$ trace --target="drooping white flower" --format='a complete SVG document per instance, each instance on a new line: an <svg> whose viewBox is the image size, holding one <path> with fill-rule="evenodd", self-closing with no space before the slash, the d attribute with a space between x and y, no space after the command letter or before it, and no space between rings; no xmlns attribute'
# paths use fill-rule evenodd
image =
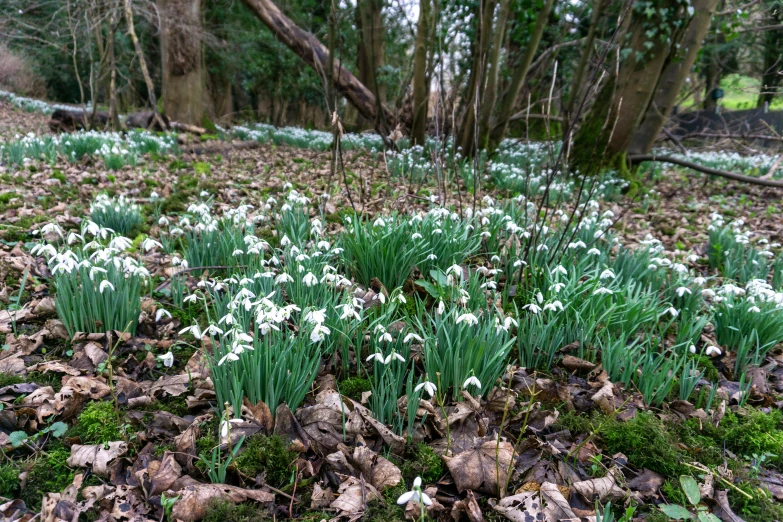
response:
<svg viewBox="0 0 783 522"><path fill-rule="evenodd" d="M378 342L389 342L389 343L393 342L393 339L390 333L386 332L383 332L378 339Z"/></svg>
<svg viewBox="0 0 783 522"><path fill-rule="evenodd" d="M312 331L310 336L310 340L315 343L315 342L319 342L324 340L325 336L330 334L331 332L329 328L320 323L317 323Z"/></svg>
<svg viewBox="0 0 783 522"><path fill-rule="evenodd" d="M293 277L289 274L284 272L284 273L279 274L275 279L275 283L278 284L289 283L294 281Z"/></svg>
<svg viewBox="0 0 783 522"><path fill-rule="evenodd" d="M543 309L535 303L529 303L531 304L527 304L522 307L523 309L527 309L534 314L537 314Z"/></svg>
<svg viewBox="0 0 783 522"><path fill-rule="evenodd" d="M605 287L598 287L593 293L593 295L612 295L613 293L614 292L610 289Z"/></svg>
<svg viewBox="0 0 783 522"><path fill-rule="evenodd" d="M474 314L470 313L466 313L461 315L457 318L456 323L459 324L465 321L469 325L474 326L478 324L478 318Z"/></svg>
<svg viewBox="0 0 783 522"><path fill-rule="evenodd" d="M400 303L401 304L406 304L407 302L407 300L404 294L400 293L401 294L397 294L393 299L393 301L396 301Z"/></svg>
<svg viewBox="0 0 783 522"><path fill-rule="evenodd" d="M432 500L421 489L421 484L422 482L420 477L416 477L413 484L413 488L409 491L401 495L397 500L397 505L404 505L411 501L419 502L427 506L432 505Z"/></svg>
<svg viewBox="0 0 783 522"><path fill-rule="evenodd" d="M114 285L109 281L107 280L103 280L99 285L99 290L101 294L108 288L112 291L116 290L115 289Z"/></svg>
<svg viewBox="0 0 783 522"><path fill-rule="evenodd" d="M445 310L445 306L442 300L440 300L436 309L436 313L439 315L441 315L443 314Z"/></svg>
<svg viewBox="0 0 783 522"><path fill-rule="evenodd" d="M478 378L473 375L466 379L462 385L462 389L467 389L468 386L473 385L477 387L480 390L482 387L481 383Z"/></svg>
<svg viewBox="0 0 783 522"><path fill-rule="evenodd" d="M310 272L309 272L303 277L302 281L306 286L311 287L318 284L318 279L315 275Z"/></svg>
<svg viewBox="0 0 783 522"><path fill-rule="evenodd" d="M676 293L678 297L683 297L686 293L690 295L692 294L692 291L688 288L683 286L676 288Z"/></svg>
<svg viewBox="0 0 783 522"><path fill-rule="evenodd" d="M603 280L604 279L613 279L616 277L614 272L610 269L606 269L600 274L599 279Z"/></svg>
<svg viewBox="0 0 783 522"><path fill-rule="evenodd" d="M719 347L713 346L711 345L706 348L705 353L708 356L718 356L722 354L722 352Z"/></svg>
<svg viewBox="0 0 783 522"><path fill-rule="evenodd" d="M676 308L672 307L669 307L664 311L662 315L667 314L667 313L676 318L679 314L679 312Z"/></svg>
<svg viewBox="0 0 783 522"><path fill-rule="evenodd" d="M160 322L161 318L165 316L169 318L173 317L172 316L171 313L166 310L162 308L158 308L155 315L155 322Z"/></svg>
<svg viewBox="0 0 783 522"><path fill-rule="evenodd" d="M162 248L163 245L159 242L151 238L146 238L142 243L142 248L145 252L149 252L151 250L156 247L161 248Z"/></svg>
<svg viewBox="0 0 783 522"><path fill-rule="evenodd" d="M416 386L413 391L417 392L422 389L429 394L430 397L434 397L437 390L437 386L433 383L428 381L424 381Z"/></svg>
<svg viewBox="0 0 783 522"><path fill-rule="evenodd" d="M403 342L407 343L413 340L417 342L423 342L423 339L418 335L414 333L408 333L404 338Z"/></svg>
<svg viewBox="0 0 783 522"><path fill-rule="evenodd" d="M555 300L555 301L545 304L543 308L544 311L548 311L547 310L555 312L559 310L559 311L563 311L563 309L564 309L562 304L559 300Z"/></svg>
<svg viewBox="0 0 783 522"><path fill-rule="evenodd" d="M159 355L157 358L161 360L165 367L172 367L174 363L174 357L173 353L169 350L166 354L162 355Z"/></svg>
<svg viewBox="0 0 783 522"><path fill-rule="evenodd" d="M186 333L190 333L198 340L200 340L202 336L202 332L197 324L193 324L192 326L184 328L178 332L180 336Z"/></svg>

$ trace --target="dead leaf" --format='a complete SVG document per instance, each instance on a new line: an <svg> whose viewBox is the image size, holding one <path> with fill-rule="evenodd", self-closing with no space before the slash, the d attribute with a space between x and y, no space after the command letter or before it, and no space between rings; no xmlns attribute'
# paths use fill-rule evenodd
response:
<svg viewBox="0 0 783 522"><path fill-rule="evenodd" d="M484 520L480 506L478 504L472 491L468 490L467 494L465 499L455 502L452 508L451 515L454 520L460 520L463 514L467 517L470 522L483 522Z"/></svg>
<svg viewBox="0 0 783 522"><path fill-rule="evenodd" d="M596 499L602 501L607 498L610 500L617 500L625 497L625 492L617 485L615 476L621 472L616 468L611 468L604 477L587 480L573 483L572 487L586 499L589 503L593 503Z"/></svg>
<svg viewBox="0 0 783 522"><path fill-rule="evenodd" d="M210 501L215 498L238 503L252 500L261 503L269 503L274 502L274 494L259 490L251 490L223 484L199 484L189 486L177 492L180 498L173 507L172 518L187 522L199 520L205 516Z"/></svg>
<svg viewBox="0 0 783 522"><path fill-rule="evenodd" d="M493 506L494 510L508 519L513 522L544 522L544 515L541 500L537 491L524 491L524 492L503 498Z"/></svg>
<svg viewBox="0 0 783 522"><path fill-rule="evenodd" d="M353 516L364 512L369 501L373 499L378 499L382 500L382 495L371 485L354 477L350 477L341 484L338 490L339 496L330 504L330 508L338 511L339 516Z"/></svg>
<svg viewBox="0 0 783 522"><path fill-rule="evenodd" d="M499 490L499 484L505 486L508 482L508 472L512 461L513 445L506 441L498 441L494 437L489 439L479 439L473 449L467 450L453 457L443 457L459 492L463 492L467 490L480 491L496 497Z"/></svg>
<svg viewBox="0 0 783 522"><path fill-rule="evenodd" d="M105 448L103 444L87 445L82 445L74 444L71 448L71 456L67 459L67 464L72 467L91 467L96 474L103 476L109 476L109 464L115 459L125 454L128 449L128 445L122 441L116 441L107 443L108 448Z"/></svg>
<svg viewBox="0 0 783 522"><path fill-rule="evenodd" d="M172 452L165 451L159 467L155 473L150 477L152 485L151 494L157 495L169 489L172 484L182 475L182 470L180 466L176 461Z"/></svg>
<svg viewBox="0 0 783 522"><path fill-rule="evenodd" d="M556 484L550 482L546 482L540 485L539 493L544 504L544 518L549 522L562 521L572 519L578 522L578 518L572 510L569 504Z"/></svg>
<svg viewBox="0 0 783 522"><path fill-rule="evenodd" d="M402 479L402 475L400 469L395 465L366 446L359 446L354 449L352 456L352 460L355 466L360 470L363 475L374 487L380 491L390 487L396 486Z"/></svg>

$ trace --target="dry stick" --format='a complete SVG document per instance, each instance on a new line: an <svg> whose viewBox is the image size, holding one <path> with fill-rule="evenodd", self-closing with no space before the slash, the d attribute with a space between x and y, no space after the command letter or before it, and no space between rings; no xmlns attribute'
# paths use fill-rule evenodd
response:
<svg viewBox="0 0 783 522"><path fill-rule="evenodd" d="M768 180L704 166L698 164L693 162L669 156L651 154L649 155L637 155L629 156L628 160L633 163L639 163L647 161L668 163L685 167L700 172L750 184L768 187L783 188L783 180Z"/></svg>
<svg viewBox="0 0 783 522"><path fill-rule="evenodd" d="M680 137L679 140L686 139L693 137L712 138L747 140L766 140L770 141L783 142L783 137L771 135L753 134L735 134L727 133L729 134L701 132L693 132ZM664 132L669 139L675 140L676 137L672 136L664 130Z"/></svg>

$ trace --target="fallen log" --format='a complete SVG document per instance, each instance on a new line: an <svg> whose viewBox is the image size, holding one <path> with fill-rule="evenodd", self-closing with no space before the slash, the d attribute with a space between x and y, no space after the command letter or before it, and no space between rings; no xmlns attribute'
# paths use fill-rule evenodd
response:
<svg viewBox="0 0 783 522"><path fill-rule="evenodd" d="M75 108L73 109L58 109L53 112L48 125L53 132L73 132L79 130L83 130L106 126L109 121L109 113L102 111L94 112Z"/></svg>
<svg viewBox="0 0 783 522"><path fill-rule="evenodd" d="M156 120L154 111L144 111L133 113L127 116L125 123L128 128L138 128L159 131L167 130L171 127L171 123L165 115L161 114L160 116L160 120ZM163 125L165 125L165 128L161 127L161 120Z"/></svg>
<svg viewBox="0 0 783 522"><path fill-rule="evenodd" d="M698 164L693 162L669 156L650 154L648 155L633 155L626 158L632 163L639 163L647 161L668 163L685 167L700 172L750 184L764 186L768 187L783 188L783 180L764 179L740 174L704 166Z"/></svg>

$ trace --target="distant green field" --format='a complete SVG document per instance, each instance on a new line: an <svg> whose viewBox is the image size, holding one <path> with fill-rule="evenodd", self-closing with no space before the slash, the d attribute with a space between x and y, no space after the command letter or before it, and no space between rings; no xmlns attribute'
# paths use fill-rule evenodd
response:
<svg viewBox="0 0 783 522"><path fill-rule="evenodd" d="M729 110L738 110L755 108L760 87L760 80L755 78L750 77L737 74L732 74L725 77L721 80L721 87L725 92L724 98L719 101L722 108ZM783 109L783 96L778 96L773 101L770 107L772 109ZM694 102L693 96L680 103L680 108L689 108L693 106Z"/></svg>

